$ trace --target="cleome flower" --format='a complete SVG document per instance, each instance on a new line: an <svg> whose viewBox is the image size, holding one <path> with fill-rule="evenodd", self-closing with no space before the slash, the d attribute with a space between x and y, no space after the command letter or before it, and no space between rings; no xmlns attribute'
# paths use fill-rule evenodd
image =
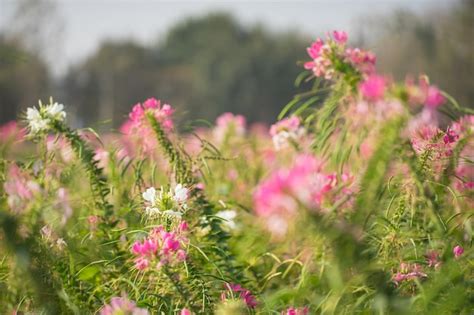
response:
<svg viewBox="0 0 474 315"><path fill-rule="evenodd" d="M174 124L172 117L174 110L169 104L161 104L161 101L154 98L150 98L142 103L138 103L133 106L132 110L129 114L129 118L120 128L121 133L123 134L127 142L135 143L146 152L150 152L156 148L157 143L154 134L154 132L147 120L146 115L147 113L151 113L161 126L165 132L169 132L174 129Z"/></svg>
<svg viewBox="0 0 474 315"><path fill-rule="evenodd" d="M182 214L187 210L187 206L186 202L189 194L189 189L181 184L177 184L173 189L165 190L163 185L158 192L153 186L149 188L141 194L147 205L145 209L146 214L150 217L155 217L161 214L181 218Z"/></svg>
<svg viewBox="0 0 474 315"><path fill-rule="evenodd" d="M135 302L130 300L125 296L119 297L112 297L109 304L106 304L100 311L100 315L147 315L150 313L145 309L137 307Z"/></svg>
<svg viewBox="0 0 474 315"><path fill-rule="evenodd" d="M258 303L254 295L248 290L244 288L240 285L239 284L235 284L229 283L231 284L225 284L225 286L226 290L221 294L221 299L222 301L226 301L228 299L240 299L250 308L255 308L258 304Z"/></svg>
<svg viewBox="0 0 474 315"><path fill-rule="evenodd" d="M155 228L149 233L148 237L141 241L136 241L132 246L131 252L136 256L134 260L136 269L141 270L145 270L152 266L159 268L164 265L173 265L179 262L186 260L187 255L185 249L188 241L184 234L187 230L187 222L182 221L177 229L174 231L167 232L162 225Z"/></svg>
<svg viewBox="0 0 474 315"><path fill-rule="evenodd" d="M278 150L282 149L288 146L290 142L298 143L305 134L305 130L300 121L299 117L294 116L287 118L283 119L271 126L270 131L275 149Z"/></svg>
<svg viewBox="0 0 474 315"><path fill-rule="evenodd" d="M418 264L414 263L416 264L401 263L398 272L393 275L392 279L394 283L398 286L401 282L417 279L427 278L427 274L423 272L422 267Z"/></svg>
<svg viewBox="0 0 474 315"><path fill-rule="evenodd" d="M66 119L66 114L64 111L64 105L53 102L52 98L49 105L43 105L40 100L39 104L39 108L33 107L28 108L26 114L26 119L28 124L28 128L31 135L35 135L46 132L51 129L53 124L56 122L62 122Z"/></svg>
<svg viewBox="0 0 474 315"><path fill-rule="evenodd" d="M327 35L326 42L319 38L307 48L307 53L312 60L304 63L304 68L312 71L314 76L318 77L322 77L328 80L334 79L339 74L346 72L348 67L355 69L359 73L367 75L374 72L376 57L372 52L362 50L358 48L346 48L348 37L347 33L343 31L333 31L333 33Z"/></svg>
<svg viewBox="0 0 474 315"><path fill-rule="evenodd" d="M350 174L342 174L338 176L332 173L325 173L323 170L323 162L310 155L303 154L296 157L295 164L289 169L280 169L275 172L257 186L254 196L255 211L258 216L265 219L268 229L275 235L283 235L286 233L290 219L297 215L300 207L305 207L312 211L323 212L327 212L327 205L334 204L337 199L343 202L345 200L349 201L353 193L352 187L354 179Z"/></svg>

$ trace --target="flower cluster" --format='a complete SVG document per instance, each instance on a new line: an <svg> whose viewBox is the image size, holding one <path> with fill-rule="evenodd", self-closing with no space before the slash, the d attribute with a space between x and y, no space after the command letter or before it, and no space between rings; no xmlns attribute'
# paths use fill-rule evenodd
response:
<svg viewBox="0 0 474 315"><path fill-rule="evenodd" d="M350 196L352 190L348 187L352 183L353 179L349 174L344 174L338 178L337 174L330 174L323 172L323 163L312 156L303 154L297 157L293 166L289 169L282 169L277 171L259 185L254 195L255 210L258 216L266 218L268 227L275 234L285 234L288 226L288 218L297 214L300 205L312 210L324 211L325 201L329 203L341 197L333 194L338 190L334 189L339 186L344 186L340 191L343 195Z"/></svg>
<svg viewBox="0 0 474 315"><path fill-rule="evenodd" d="M145 201L147 205L145 210L147 215L152 218L162 214L174 217L180 218L185 211L187 210L187 206L186 202L188 198L189 193L189 189L185 187L181 184L177 184L173 189L165 190L164 187L161 187L158 195L156 189L152 187L147 189L146 191L142 193L142 196Z"/></svg>
<svg viewBox="0 0 474 315"><path fill-rule="evenodd" d="M295 116L291 116L291 117L283 119L271 126L270 131L275 149L279 150L288 146L289 143L298 143L305 134L305 130L300 121L299 117Z"/></svg>
<svg viewBox="0 0 474 315"><path fill-rule="evenodd" d="M26 113L26 117L30 134L34 135L47 132L52 128L53 124L58 122L62 122L66 119L66 114L64 110L64 105L52 102L52 99L49 105L43 105L40 101L39 108L33 107L28 108Z"/></svg>
<svg viewBox="0 0 474 315"><path fill-rule="evenodd" d="M396 285L398 285L403 282L412 280L426 278L427 274L422 271L422 267L420 265L416 264L401 263L398 271L392 278Z"/></svg>
<svg viewBox="0 0 474 315"><path fill-rule="evenodd" d="M109 304L105 305L100 311L100 315L147 315L150 313L145 309L137 307L135 302L130 300L125 296L120 297L112 297Z"/></svg>
<svg viewBox="0 0 474 315"><path fill-rule="evenodd" d="M374 54L368 51L364 51L358 48L346 48L346 44L348 39L347 33L340 31L333 31L332 36L328 35L325 43L320 37L307 48L307 52L312 60L305 63L304 66L306 70L311 70L316 77L323 77L329 80L334 78L336 74L346 71L347 67L351 67L363 74L368 74L373 72L375 68L375 63L376 59Z"/></svg>
<svg viewBox="0 0 474 315"><path fill-rule="evenodd" d="M7 195L7 202L12 211L18 213L23 211L26 204L32 199L34 195L40 192L40 186L33 180L24 172L17 166L13 163L8 169L7 175L8 173L7 179L4 184L4 188Z"/></svg>
<svg viewBox="0 0 474 315"><path fill-rule="evenodd" d="M238 136L240 137L245 135L246 129L246 120L244 116L240 115L235 115L231 113L227 112L219 116L216 120L216 126L213 130L214 137L218 143L221 143L227 136L232 135Z"/></svg>
<svg viewBox="0 0 474 315"><path fill-rule="evenodd" d="M134 259L135 267L139 270L145 270L154 265L157 269L164 265L172 265L185 260L187 256L185 248L188 241L184 234L187 230L187 226L186 222L182 221L177 230L169 232L165 230L163 226L155 227L144 240L135 242L132 247L132 252L136 258Z"/></svg>
<svg viewBox="0 0 474 315"><path fill-rule="evenodd" d="M258 304L256 299L254 295L248 290L242 287L241 285L237 284L227 284L225 285L226 289L221 295L221 299L222 301L226 301L228 299L233 299L238 298L242 300L249 308L255 308Z"/></svg>
<svg viewBox="0 0 474 315"><path fill-rule="evenodd" d="M172 118L174 111L174 109L168 104L161 105L161 101L154 98L150 98L141 104L139 103L133 106L132 110L129 114L129 119L121 126L120 130L124 135L137 141L147 151L153 150L156 146L156 140L152 129L147 120L146 115L147 113L151 113L160 124L163 129L167 132L171 131L173 129L174 125Z"/></svg>
<svg viewBox="0 0 474 315"><path fill-rule="evenodd" d="M427 76L424 75L419 77L418 86L411 77L407 77L405 84L409 103L415 105L420 104L431 110L435 109L441 105L446 101L440 90L434 85L430 85Z"/></svg>

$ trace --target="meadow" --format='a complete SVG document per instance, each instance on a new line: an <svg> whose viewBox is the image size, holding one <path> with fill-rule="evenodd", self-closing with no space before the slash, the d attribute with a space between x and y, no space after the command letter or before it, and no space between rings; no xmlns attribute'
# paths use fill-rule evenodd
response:
<svg viewBox="0 0 474 315"><path fill-rule="evenodd" d="M295 80L295 88L311 82L311 89L295 95L292 101L283 107L274 125L248 124L240 113L223 113L213 124L195 123L185 131L176 124L174 107L158 97L145 96L132 106L119 131L100 134L90 128L72 129L67 122L67 106L51 98L29 108L19 120L0 127L0 313L5 314L90 314L113 315L138 314L287 314L472 314L474 307L474 261L472 217L474 213L474 110L463 107L425 75L411 76L398 83L388 74L377 73L376 57L371 51L349 46L347 33L335 30L307 47L308 58L300 63L302 72Z"/></svg>

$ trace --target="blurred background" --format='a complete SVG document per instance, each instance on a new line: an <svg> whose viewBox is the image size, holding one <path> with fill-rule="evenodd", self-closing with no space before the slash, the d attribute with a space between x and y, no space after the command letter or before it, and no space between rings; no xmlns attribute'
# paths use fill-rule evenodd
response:
<svg viewBox="0 0 474 315"><path fill-rule="evenodd" d="M249 121L273 122L281 109L295 94L294 80L303 67L297 62L307 59L305 48L315 38L335 29L348 31L351 44L373 50L378 55L378 66L381 72L392 74L395 79L404 79L406 74L426 73L434 83L455 97L462 106L474 107L474 0L360 0L294 1L172 1L134 0L0 0L0 124L17 118L27 107L37 104L38 99L47 100L51 95L66 106L70 123L76 127L88 126L109 130L119 126L133 104L152 96L162 99L177 107L180 119L204 119L212 122L221 112L229 111L245 115Z"/></svg>

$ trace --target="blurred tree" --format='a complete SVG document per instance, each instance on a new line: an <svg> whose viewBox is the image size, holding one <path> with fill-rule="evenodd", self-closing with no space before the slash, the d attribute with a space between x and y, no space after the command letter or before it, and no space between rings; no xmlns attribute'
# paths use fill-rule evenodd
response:
<svg viewBox="0 0 474 315"><path fill-rule="evenodd" d="M38 56L31 53L26 50L19 41L8 40L0 34L0 124L15 119L20 112L29 106L37 104L39 98L47 99L49 96L49 75L47 67Z"/></svg>
<svg viewBox="0 0 474 315"><path fill-rule="evenodd" d="M53 58L58 52L61 23L58 15L55 0L18 0L13 2L14 6L12 13L4 24L7 28L0 30L0 123L15 119L19 113L27 107L37 104L38 99L46 99L51 96L52 86L49 68L45 61L48 57Z"/></svg>
<svg viewBox="0 0 474 315"><path fill-rule="evenodd" d="M305 52L304 48L308 41L295 34L270 34L260 27L244 29L229 16L224 14L218 14L196 19L191 19L181 23L171 30L165 40L157 43L150 49L131 42L110 42L102 44L98 51L85 62L71 69L68 74L64 84L68 104L75 104L79 110L79 115L85 118L85 123L113 118L115 127L119 125L133 104L150 96L155 96L176 106L182 114L191 119L202 118L213 120L217 115L225 111L231 111L245 115L252 121L274 121L281 107L294 95L293 80L301 70L294 61L304 59Z"/></svg>
<svg viewBox="0 0 474 315"><path fill-rule="evenodd" d="M404 74L409 73L416 75L420 73L425 73L430 77L431 81L456 98L461 105L474 108L474 81L473 77L474 69L474 0L464 0L454 3L448 10L444 9L435 10L428 12L422 17L406 11L399 11L390 18L378 19L371 24L372 28L366 33L376 38L373 42L374 50L377 54L379 67L384 72L393 74L396 79L404 79Z"/></svg>

